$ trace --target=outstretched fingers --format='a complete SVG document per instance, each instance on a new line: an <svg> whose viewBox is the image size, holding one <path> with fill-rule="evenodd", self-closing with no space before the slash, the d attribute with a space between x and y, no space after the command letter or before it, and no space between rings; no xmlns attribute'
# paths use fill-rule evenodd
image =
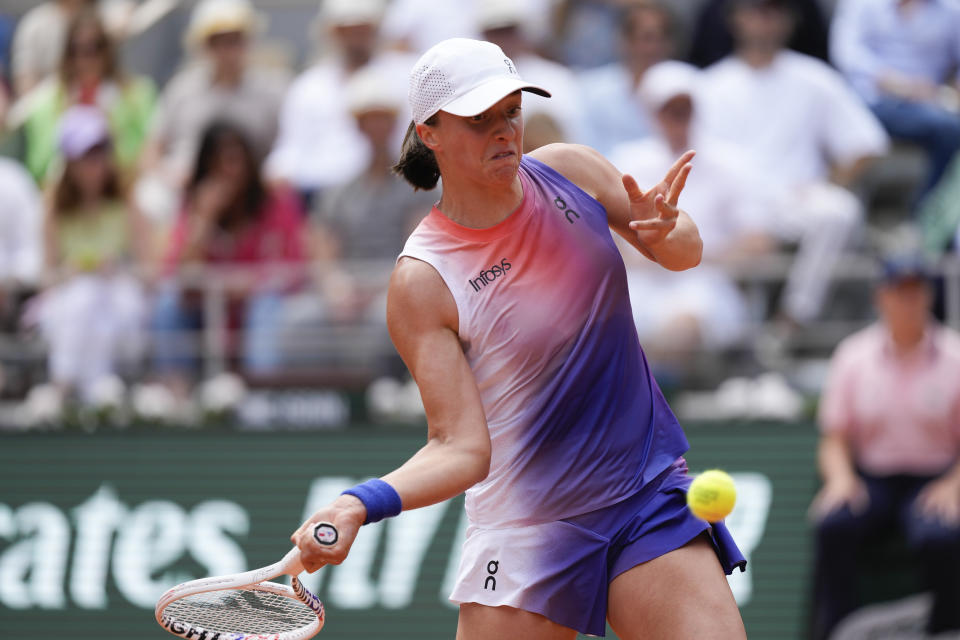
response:
<svg viewBox="0 0 960 640"><path fill-rule="evenodd" d="M685 165L686 165L692 160L696 153L694 150L688 150L681 155L668 171L663 181L668 184L672 184Z"/></svg>
<svg viewBox="0 0 960 640"><path fill-rule="evenodd" d="M673 180L667 197L667 201L671 206L675 207L677 206L679 197L685 185L687 179L693 166L687 162L680 170Z"/></svg>

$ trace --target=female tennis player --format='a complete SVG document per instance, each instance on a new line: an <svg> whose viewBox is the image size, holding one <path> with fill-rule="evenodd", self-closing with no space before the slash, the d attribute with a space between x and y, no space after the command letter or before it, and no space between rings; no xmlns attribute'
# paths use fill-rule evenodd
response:
<svg viewBox="0 0 960 640"><path fill-rule="evenodd" d="M522 156L521 90L549 96L546 90L523 81L498 46L485 42L452 38L425 52L411 73L409 97L414 117L397 168L415 188L431 189L442 176L441 199L408 240L390 281L387 318L392 339L420 388L428 423L428 443L402 466L382 477L356 486L319 511L293 535L307 571L344 560L361 525L444 500L465 491L469 525L453 600L461 605L457 639L571 639L577 631L602 637L607 619L620 638L745 638L744 628L724 574L746 563L723 524L710 525L694 517L685 506L687 440L651 375L634 328L623 263L609 231L613 229L646 257L673 271L697 266L702 244L696 226L676 205L691 167L692 151L681 156L661 183L644 192L593 149L556 143ZM308 534L311 523L331 521L341 534L338 544L325 549Z"/></svg>

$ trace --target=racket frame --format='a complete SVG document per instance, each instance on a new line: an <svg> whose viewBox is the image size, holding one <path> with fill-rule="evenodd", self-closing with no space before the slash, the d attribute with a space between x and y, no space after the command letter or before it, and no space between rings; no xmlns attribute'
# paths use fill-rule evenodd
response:
<svg viewBox="0 0 960 640"><path fill-rule="evenodd" d="M171 588L160 597L155 608L155 620L165 629L175 635L192 640L304 640L313 636L321 629L325 621L325 611L321 600L304 586L296 577L304 571L298 547L294 547L279 561L267 566L241 573L197 579L182 583ZM300 629L279 633L263 635L210 631L182 621L174 620L164 612L170 604L188 596L214 591L241 590L239 589L266 592L296 600L310 608L317 617L316 621ZM336 528L331 523L321 522L314 525L313 536L318 543L329 546L335 545L339 538ZM291 576L291 586L272 582L270 580L285 574Z"/></svg>

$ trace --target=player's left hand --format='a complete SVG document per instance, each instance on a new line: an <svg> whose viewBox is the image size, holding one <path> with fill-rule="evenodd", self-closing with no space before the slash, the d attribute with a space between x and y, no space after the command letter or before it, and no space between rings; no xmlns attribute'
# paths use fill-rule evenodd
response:
<svg viewBox="0 0 960 640"><path fill-rule="evenodd" d="M944 524L950 526L960 525L960 488L957 483L947 476L931 482L921 491L916 500L915 506L922 515L938 520Z"/></svg>
<svg viewBox="0 0 960 640"><path fill-rule="evenodd" d="M664 240L676 226L679 213L678 200L692 167L690 162L696 153L692 150L684 153L672 166L662 181L644 193L633 177L626 174L622 176L623 185L629 197L632 220L628 225L636 233L639 240L646 246L655 246Z"/></svg>
<svg viewBox="0 0 960 640"><path fill-rule="evenodd" d="M306 571L311 573L328 564L340 564L345 560L358 533L366 518L366 510L362 502L350 495L341 495L330 504L318 510L291 535L291 542L301 550L300 561ZM313 537L313 525L318 522L329 522L335 526L339 535L336 543L329 546L318 543Z"/></svg>

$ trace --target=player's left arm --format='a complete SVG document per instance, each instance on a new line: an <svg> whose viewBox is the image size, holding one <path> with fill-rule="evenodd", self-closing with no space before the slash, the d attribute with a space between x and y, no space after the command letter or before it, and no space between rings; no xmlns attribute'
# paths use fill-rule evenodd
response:
<svg viewBox="0 0 960 640"><path fill-rule="evenodd" d="M607 211L609 226L644 255L669 270L680 271L699 265L702 253L702 242L696 225L688 214L678 207L678 200L690 171L694 152L688 151L679 158L661 182L646 191L641 190L632 176L622 174L600 153L589 147L571 144L550 144L533 151L530 155L555 169L601 203Z"/></svg>

